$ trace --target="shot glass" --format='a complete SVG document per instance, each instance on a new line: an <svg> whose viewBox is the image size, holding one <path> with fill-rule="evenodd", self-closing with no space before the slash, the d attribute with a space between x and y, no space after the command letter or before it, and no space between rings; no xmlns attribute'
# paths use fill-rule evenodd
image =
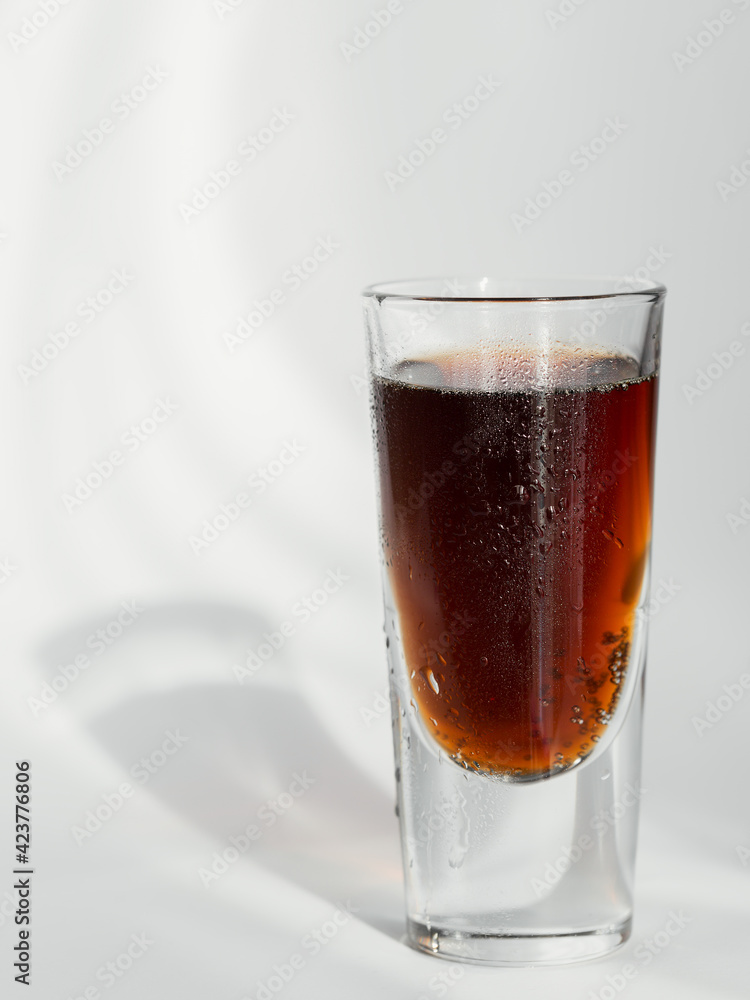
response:
<svg viewBox="0 0 750 1000"><path fill-rule="evenodd" d="M640 786L640 765L658 373L664 287L625 278L514 281L421 279L373 286L364 291L373 428L378 472L385 617L409 944L446 959L501 965L558 964L603 956L627 940L631 926Z"/></svg>

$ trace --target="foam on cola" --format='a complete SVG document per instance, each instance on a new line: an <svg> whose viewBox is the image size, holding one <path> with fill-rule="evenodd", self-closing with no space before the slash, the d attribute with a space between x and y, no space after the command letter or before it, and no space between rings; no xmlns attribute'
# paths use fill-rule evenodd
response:
<svg viewBox="0 0 750 1000"><path fill-rule="evenodd" d="M523 347L488 348L409 360L374 378L372 400L381 485L383 552L396 605L413 696L426 729L458 763L514 781L545 777L578 763L594 749L614 715L627 670L635 616L649 550L656 377L641 377L634 359L559 345L538 353Z"/></svg>

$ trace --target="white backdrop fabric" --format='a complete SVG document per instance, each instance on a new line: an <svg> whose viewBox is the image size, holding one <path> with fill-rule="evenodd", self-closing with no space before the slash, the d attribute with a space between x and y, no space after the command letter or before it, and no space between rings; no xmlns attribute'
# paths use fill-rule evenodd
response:
<svg viewBox="0 0 750 1000"><path fill-rule="evenodd" d="M750 840L747 763L748 661L750 262L749 1L529 0L525 2L226 0L6 0L0 12L3 152L0 163L1 452L0 597L3 625L0 919L3 994L43 998L306 998L535 997L728 1000L749 994ZM375 506L359 289L372 281L424 275L621 274L635 271L668 285L659 436L651 633L636 920L633 941L610 959L567 969L489 970L442 964L404 946L402 890L380 600ZM13 771L18 760L31 761L33 818L32 986L14 983Z"/></svg>

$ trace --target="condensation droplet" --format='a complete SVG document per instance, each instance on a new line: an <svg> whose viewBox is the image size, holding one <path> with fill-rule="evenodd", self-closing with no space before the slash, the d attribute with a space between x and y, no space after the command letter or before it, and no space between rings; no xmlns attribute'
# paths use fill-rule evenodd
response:
<svg viewBox="0 0 750 1000"><path fill-rule="evenodd" d="M425 668L422 672L427 681L434 692L439 695L440 691L438 683L433 672L430 668Z"/></svg>

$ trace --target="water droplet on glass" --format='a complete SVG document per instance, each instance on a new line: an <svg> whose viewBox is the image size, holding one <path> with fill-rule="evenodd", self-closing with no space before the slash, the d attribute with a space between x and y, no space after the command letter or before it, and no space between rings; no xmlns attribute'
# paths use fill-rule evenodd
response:
<svg viewBox="0 0 750 1000"><path fill-rule="evenodd" d="M433 672L430 668L426 668L421 671L423 675L429 684L432 689L437 695L440 691L438 683Z"/></svg>

